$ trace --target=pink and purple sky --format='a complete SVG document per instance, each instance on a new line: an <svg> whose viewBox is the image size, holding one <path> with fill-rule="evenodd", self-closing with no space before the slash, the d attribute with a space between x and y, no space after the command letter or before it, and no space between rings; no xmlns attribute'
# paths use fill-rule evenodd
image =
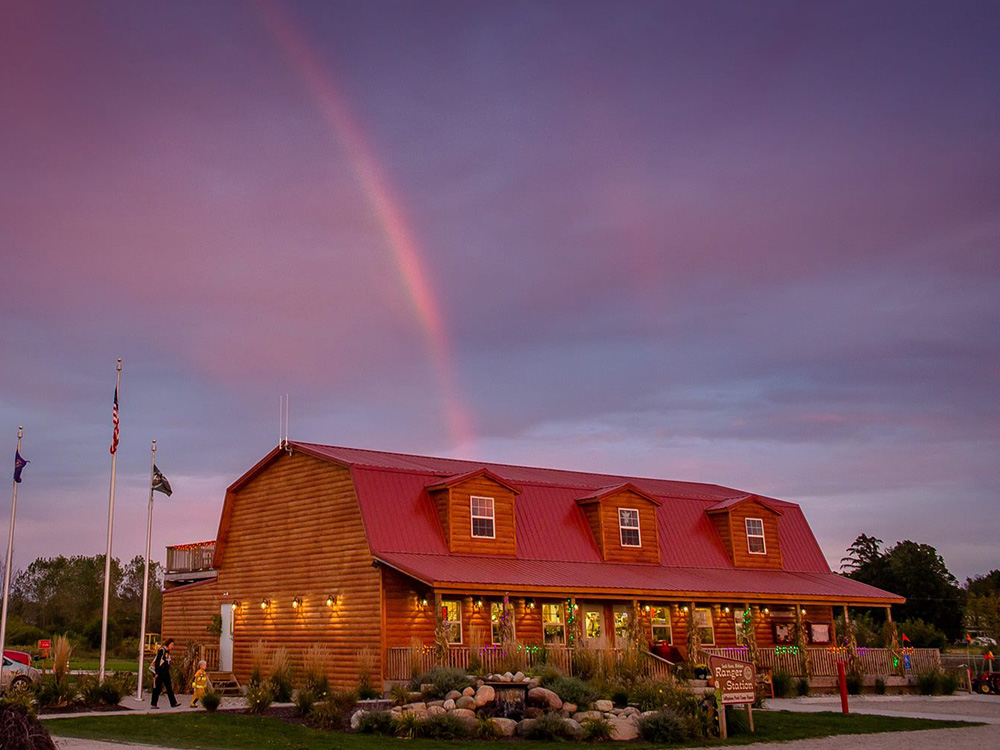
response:
<svg viewBox="0 0 1000 750"><path fill-rule="evenodd" d="M996 3L465 2L261 3L9 2L0 7L0 425L12 455L17 424L26 426L15 558L20 567L39 555L102 553L105 539L114 361L124 356L115 553L128 558L143 549L149 439L176 494L158 503L153 546L214 538L224 488L277 442L277 395L291 393L291 437L316 442L720 483L801 502L832 565L859 532L935 544L959 578L997 567L1000 399L1000 7Z"/></svg>

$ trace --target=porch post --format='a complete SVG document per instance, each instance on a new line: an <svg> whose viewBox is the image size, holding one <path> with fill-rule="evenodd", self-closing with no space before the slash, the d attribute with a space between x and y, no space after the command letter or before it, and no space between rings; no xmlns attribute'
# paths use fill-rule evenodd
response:
<svg viewBox="0 0 1000 750"><path fill-rule="evenodd" d="M800 668L803 674L807 679L811 677L812 666L811 661L811 656L808 651L808 640L805 633L804 624L802 617L802 604L797 602L795 605L796 639L796 643L799 653Z"/></svg>
<svg viewBox="0 0 1000 750"><path fill-rule="evenodd" d="M905 666L900 647L897 628L892 618L891 609L891 604L885 607L886 613L886 628L889 638L889 646L892 672L898 676L905 677Z"/></svg>
<svg viewBox="0 0 1000 750"><path fill-rule="evenodd" d="M442 610L443 608L442 595L436 590L433 597L435 612L435 639L434 646L436 662L440 665L447 666L449 641L446 631Z"/></svg>

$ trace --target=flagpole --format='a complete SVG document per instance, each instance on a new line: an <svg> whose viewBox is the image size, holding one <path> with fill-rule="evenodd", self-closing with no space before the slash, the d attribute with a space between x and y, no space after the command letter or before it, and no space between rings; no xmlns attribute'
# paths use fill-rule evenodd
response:
<svg viewBox="0 0 1000 750"><path fill-rule="evenodd" d="M115 490L117 449L112 454L111 474L109 496L109 512L105 568L102 619L102 630L99 671L99 682L103 683L105 676L108 616L109 607L113 527ZM120 385L122 365L122 359L118 357L116 379L116 398L120 397Z"/></svg>
<svg viewBox="0 0 1000 750"><path fill-rule="evenodd" d="M11 574L13 542L16 511L18 483L15 479L12 483L12 503L9 536L4 573L4 581L2 611L0 618L0 655L4 653L8 608L8 604ZM18 426L17 445L15 456L18 457L23 433L23 426ZM0 657L0 684L2 684L3 659Z"/></svg>
<svg viewBox="0 0 1000 750"><path fill-rule="evenodd" d="M137 700L142 702L143 682L143 669L145 642L147 613L149 570L151 547L151 530L154 500L153 486L155 467L156 439L152 439L151 448L151 462L148 506L145 561L143 583L142 611L140 628L138 673L137 688Z"/></svg>

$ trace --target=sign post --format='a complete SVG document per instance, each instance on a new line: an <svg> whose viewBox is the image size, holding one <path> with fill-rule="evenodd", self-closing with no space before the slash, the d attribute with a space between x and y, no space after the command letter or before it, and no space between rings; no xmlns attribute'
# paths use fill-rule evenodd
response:
<svg viewBox="0 0 1000 750"><path fill-rule="evenodd" d="M751 731L753 731L752 705L756 698L756 673L754 663L711 655L709 659L709 667L715 684L719 707L720 735L722 739L727 739L727 728L724 708L728 705L746 704Z"/></svg>
<svg viewBox="0 0 1000 750"><path fill-rule="evenodd" d="M846 682L846 675L845 664L842 660L837 662L838 672L838 680L842 709L842 713L846 715L849 714L848 696Z"/></svg>

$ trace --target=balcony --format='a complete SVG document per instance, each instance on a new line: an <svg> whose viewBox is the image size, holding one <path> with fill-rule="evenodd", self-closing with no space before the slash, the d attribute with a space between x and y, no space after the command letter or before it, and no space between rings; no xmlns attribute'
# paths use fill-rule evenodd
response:
<svg viewBox="0 0 1000 750"><path fill-rule="evenodd" d="M215 578L217 572L214 568L213 564L216 542L212 541L177 545L167 547L166 568L164 578L164 584L166 588L170 588L181 585Z"/></svg>

